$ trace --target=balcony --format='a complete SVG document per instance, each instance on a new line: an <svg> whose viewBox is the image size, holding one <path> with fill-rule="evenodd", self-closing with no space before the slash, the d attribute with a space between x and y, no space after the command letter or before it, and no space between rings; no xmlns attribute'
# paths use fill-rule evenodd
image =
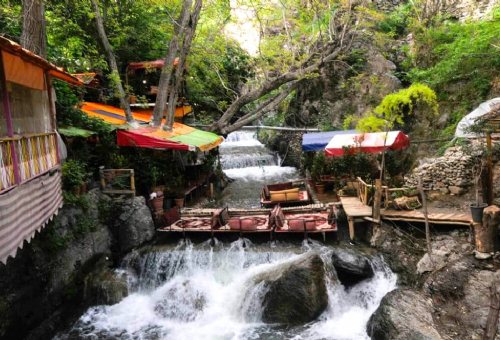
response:
<svg viewBox="0 0 500 340"><path fill-rule="evenodd" d="M44 133L2 138L0 138L0 193L39 176L54 168L58 165L57 146L55 133Z"/></svg>

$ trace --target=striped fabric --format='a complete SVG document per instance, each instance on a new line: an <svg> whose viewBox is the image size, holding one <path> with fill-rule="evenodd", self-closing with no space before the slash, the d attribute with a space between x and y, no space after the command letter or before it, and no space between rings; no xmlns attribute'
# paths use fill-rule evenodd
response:
<svg viewBox="0 0 500 340"><path fill-rule="evenodd" d="M22 248L25 240L29 242L35 236L35 232L40 230L51 220L63 203L61 187L61 173L59 167L50 172L25 183L5 193L0 195L0 262L5 264L9 256L15 257L18 248Z"/></svg>

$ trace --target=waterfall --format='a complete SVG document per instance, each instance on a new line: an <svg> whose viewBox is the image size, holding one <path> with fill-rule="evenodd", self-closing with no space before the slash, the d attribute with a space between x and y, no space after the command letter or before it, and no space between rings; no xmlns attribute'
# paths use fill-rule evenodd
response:
<svg viewBox="0 0 500 340"><path fill-rule="evenodd" d="M230 133L225 141L220 145L221 155L221 164L224 169L238 169L251 167L270 166L274 166L278 165L277 155L273 154L261 143L255 138L255 132L237 131L236 132Z"/></svg>
<svg viewBox="0 0 500 340"><path fill-rule="evenodd" d="M368 339L365 329L367 321L386 293L395 288L396 277L381 259L375 258L373 264L375 276L347 290L340 284L326 279L329 303L326 311L315 321L303 326L287 328L264 324L261 320L262 300L266 288L261 284L255 284L253 278L265 271L275 270L296 257L312 249L321 253L326 267L331 267L331 248L320 244L304 245L279 244L273 247L267 245L254 245L248 240L239 240L229 244L218 242L212 247L209 242L195 245L187 240L173 246L165 246L144 254L132 253L124 260L122 269L130 275L130 295L116 305L92 307L79 319L67 334L58 336L59 339L86 339L109 338L134 339L184 339L188 340L205 339L256 339L260 338L311 339Z"/></svg>
<svg viewBox="0 0 500 340"><path fill-rule="evenodd" d="M256 133L248 131L237 131L229 134L224 142L220 145L221 163L223 170L227 176L236 180L225 189L223 197L215 203L215 206L224 206L252 208L259 207L260 191L265 184L276 182L282 182L290 180L297 179L299 175L296 168L292 167L283 167L279 166L280 161L278 155L272 152L256 139Z"/></svg>

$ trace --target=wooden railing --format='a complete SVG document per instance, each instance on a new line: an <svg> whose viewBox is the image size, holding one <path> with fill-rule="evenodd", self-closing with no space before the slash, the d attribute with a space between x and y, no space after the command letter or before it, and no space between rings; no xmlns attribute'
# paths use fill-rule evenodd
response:
<svg viewBox="0 0 500 340"><path fill-rule="evenodd" d="M4 190L36 177L55 167L58 163L56 133L43 133L3 138L0 139L0 191Z"/></svg>
<svg viewBox="0 0 500 340"><path fill-rule="evenodd" d="M100 172L100 178L101 188L102 192L107 194L114 195L118 195L127 194L135 197L135 182L134 169L105 169L101 168L99 172Z"/></svg>
<svg viewBox="0 0 500 340"><path fill-rule="evenodd" d="M0 192L15 185L15 178L13 156L14 141L10 140L6 140L0 139Z"/></svg>
<svg viewBox="0 0 500 340"><path fill-rule="evenodd" d="M358 185L358 197L364 205L371 205L371 195L375 195L375 185L369 184L364 181L359 177L357 177ZM381 186L382 192L382 201L385 208L388 208L392 201L393 201L392 194L398 192L404 192L415 189L412 187L407 187L391 188L387 186Z"/></svg>

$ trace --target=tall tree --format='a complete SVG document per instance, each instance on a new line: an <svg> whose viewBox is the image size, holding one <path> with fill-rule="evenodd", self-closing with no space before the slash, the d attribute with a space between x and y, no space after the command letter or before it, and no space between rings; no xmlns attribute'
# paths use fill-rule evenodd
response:
<svg viewBox="0 0 500 340"><path fill-rule="evenodd" d="M23 21L22 32L20 42L23 47L45 58L46 58L47 41L46 34L46 28L44 10L44 0L22 0L23 16Z"/></svg>
<svg viewBox="0 0 500 340"><path fill-rule="evenodd" d="M176 67L173 83L170 92L168 103L166 126L167 129L171 129L173 124L178 96L180 88L183 82L183 78L185 67L187 57L190 51L192 42L196 29L202 6L202 0L196 0L193 11L190 15L189 21L184 29L182 47L179 54L179 61Z"/></svg>
<svg viewBox="0 0 500 340"><path fill-rule="evenodd" d="M113 49L107 37L97 0L91 0L94 8L95 17L96 25L100 39L105 51L107 59L111 72L110 78L114 86L122 108L124 109L127 122L130 124L134 123L134 121L131 110L127 95L123 87L120 76L116 60Z"/></svg>
<svg viewBox="0 0 500 340"><path fill-rule="evenodd" d="M167 100L169 97L169 91L173 70L173 65L179 50L179 41L188 23L190 16L190 12L192 4L192 0L184 0L179 18L174 24L175 26L174 33L170 41L167 54L164 60L165 62L161 72L158 88L158 93L156 99L155 106L151 123L154 126L160 126Z"/></svg>

